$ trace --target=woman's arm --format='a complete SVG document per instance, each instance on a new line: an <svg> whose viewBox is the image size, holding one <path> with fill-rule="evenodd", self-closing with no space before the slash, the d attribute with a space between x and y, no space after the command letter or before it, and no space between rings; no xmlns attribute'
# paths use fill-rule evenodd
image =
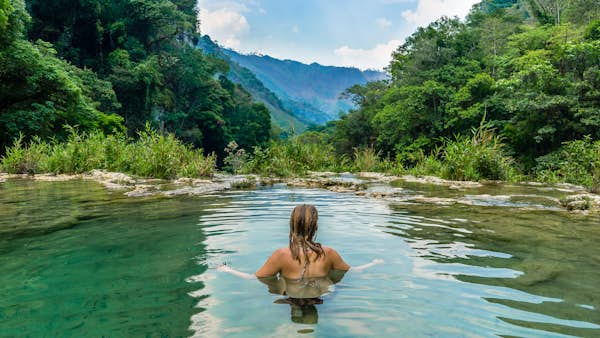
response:
<svg viewBox="0 0 600 338"><path fill-rule="evenodd" d="M226 265L222 265L217 268L218 271L229 273L236 276L246 279L251 279L268 277L275 276L280 272L281 268L280 257L282 253L280 248L270 256L264 264L254 275L239 271L232 268Z"/></svg>
<svg viewBox="0 0 600 338"><path fill-rule="evenodd" d="M329 248L328 253L331 257L332 269L336 270L347 271L350 269L350 265L347 264L339 254L337 251L332 248Z"/></svg>
<svg viewBox="0 0 600 338"><path fill-rule="evenodd" d="M384 263L384 260L382 259L373 259L372 261L363 265L358 266L354 266L350 268L351 271L360 272L361 272L366 269L376 265Z"/></svg>
<svg viewBox="0 0 600 338"><path fill-rule="evenodd" d="M217 268L218 271L230 273L230 274L246 279L252 279L256 278L254 275L242 272L234 269L226 265L222 265Z"/></svg>

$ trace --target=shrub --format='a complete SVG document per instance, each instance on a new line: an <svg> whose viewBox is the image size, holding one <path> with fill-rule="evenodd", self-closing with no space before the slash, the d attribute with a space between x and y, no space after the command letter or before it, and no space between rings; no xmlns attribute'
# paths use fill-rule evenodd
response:
<svg viewBox="0 0 600 338"><path fill-rule="evenodd" d="M225 165L224 170L233 173L238 173L242 168L245 164L248 159L248 157L244 149L238 148L238 144L234 141L230 141L225 150L227 155L224 160Z"/></svg>
<svg viewBox="0 0 600 338"><path fill-rule="evenodd" d="M27 173L32 174L44 172L61 173L80 173L89 171L93 169L101 169L123 172L145 177L166 178L174 178L178 176L195 177L213 176L216 160L216 155L204 156L201 150L194 149L178 140L171 134L160 134L147 126L145 130L139 133L138 141L133 141L121 133L107 136L101 132L79 133L74 129L70 127L68 140L62 143L56 142L49 144L36 138L25 147L22 136L14 141L13 146L6 149L6 154L1 160L1 168L10 173Z"/></svg>
<svg viewBox="0 0 600 338"><path fill-rule="evenodd" d="M382 163L380 159L380 152L375 151L373 147L367 147L362 149L354 148L354 168L358 171L368 172L369 171L375 171L381 169L381 165Z"/></svg>
<svg viewBox="0 0 600 338"><path fill-rule="evenodd" d="M182 143L172 134L160 134L147 125L145 130L139 133L139 139L128 147L128 154L131 161L130 168L131 173L139 176L171 179L181 175L192 177L206 176L210 176L214 173L215 160L214 156L205 157L202 152Z"/></svg>
<svg viewBox="0 0 600 338"><path fill-rule="evenodd" d="M508 180L515 176L514 169L512 168L513 160L505 154L502 141L487 124L483 124L478 128L473 130L473 137L457 136L453 139L443 139L442 145L436 149L428 156L421 156L414 168L409 171L415 174L437 175L447 179L456 180L467 180L478 181L483 179L496 180Z"/></svg>
<svg viewBox="0 0 600 338"><path fill-rule="evenodd" d="M268 176L278 176L282 177L304 175L309 171L339 171L347 166L345 158L337 158L332 145L309 142L310 143L304 143L296 137L287 141L272 142L268 149L255 148L252 157L244 167L242 171L256 173Z"/></svg>
<svg viewBox="0 0 600 338"><path fill-rule="evenodd" d="M178 176L183 177L212 177L214 173L216 165L216 155L213 153L208 156L204 156L201 150L188 148L184 162L183 166L178 170Z"/></svg>
<svg viewBox="0 0 600 338"><path fill-rule="evenodd" d="M63 143L53 142L49 150L47 159L44 168L44 172L63 173L80 173L96 169L105 168L105 162L104 145L106 138L101 132L83 133L79 133L73 128L69 127L69 135L67 141Z"/></svg>
<svg viewBox="0 0 600 338"><path fill-rule="evenodd" d="M443 147L443 166L441 172L442 177L455 180L468 180L477 181L482 179L497 180L508 180L513 176L512 169L513 160L505 154L502 141L487 124L482 123L479 128L473 130L473 135L471 138L463 137L457 137L453 140L445 140Z"/></svg>
<svg viewBox="0 0 600 338"><path fill-rule="evenodd" d="M597 193L600 191L600 140L592 141L591 137L587 136L584 139L566 142L564 143L562 148L558 151L536 159L537 165L534 170L537 179L548 182L565 182L582 185L591 191Z"/></svg>
<svg viewBox="0 0 600 338"><path fill-rule="evenodd" d="M444 164L438 159L437 155L434 153L430 155L422 157L417 163L414 167L409 169L408 172L414 175L430 175L441 176L442 169Z"/></svg>
<svg viewBox="0 0 600 338"><path fill-rule="evenodd" d="M41 165L46 161L49 145L36 137L27 145L24 144L24 138L21 133L19 137L14 141L12 146L6 148L6 154L2 157L0 166L3 171L14 174L34 174L42 172L44 170Z"/></svg>

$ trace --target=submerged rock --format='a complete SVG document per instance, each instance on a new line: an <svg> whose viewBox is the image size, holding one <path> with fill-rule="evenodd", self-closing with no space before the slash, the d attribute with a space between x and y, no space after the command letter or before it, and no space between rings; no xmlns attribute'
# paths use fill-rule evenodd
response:
<svg viewBox="0 0 600 338"><path fill-rule="evenodd" d="M38 175L33 175L32 178L37 181L54 182L67 181L81 178L81 175L76 175L56 174L36 174Z"/></svg>
<svg viewBox="0 0 600 338"><path fill-rule="evenodd" d="M123 194L129 197L143 197L155 195L160 192L160 187L156 185L142 184L137 184L139 185L135 185L134 189Z"/></svg>
<svg viewBox="0 0 600 338"><path fill-rule="evenodd" d="M524 274L520 275L516 280L517 283L527 286L531 286L542 283L548 282L556 279L562 272L561 267L557 263L553 262L546 262L548 263L534 261L530 262L526 260L516 268L524 272Z"/></svg>
<svg viewBox="0 0 600 338"><path fill-rule="evenodd" d="M386 198L394 196L395 193L391 191L375 191L368 193L368 197L379 199Z"/></svg>
<svg viewBox="0 0 600 338"><path fill-rule="evenodd" d="M561 204L565 208L570 211L587 211L600 212L600 195L597 195L589 193L585 193L583 194L579 194L567 196L560 200Z"/></svg>
<svg viewBox="0 0 600 338"><path fill-rule="evenodd" d="M114 188L131 186L137 183L135 179L128 175L122 173L116 172L111 172L100 170L92 170L87 174L83 176L84 179L88 179L96 181L103 184L108 188L114 189Z"/></svg>
<svg viewBox="0 0 600 338"><path fill-rule="evenodd" d="M410 175L405 175L400 177L400 179L407 182L427 184L438 185L443 186L447 186L453 189L478 188L484 186L480 182L466 181L457 181L447 180L440 178L432 176L426 176L418 177Z"/></svg>
<svg viewBox="0 0 600 338"><path fill-rule="evenodd" d="M336 192L353 192L366 189L367 185L364 181L351 177L314 177L310 178L292 178L285 183L289 186L297 187L322 188Z"/></svg>
<svg viewBox="0 0 600 338"><path fill-rule="evenodd" d="M416 195L418 196L413 196L410 198L408 198L405 200L420 203L425 203L438 205L447 206L452 205L458 203L458 200L450 198L432 197L428 197L421 195Z"/></svg>
<svg viewBox="0 0 600 338"><path fill-rule="evenodd" d="M215 174L213 177L213 182L218 182L224 185L226 189L242 189L254 187L260 183L260 178L254 175L233 175Z"/></svg>
<svg viewBox="0 0 600 338"><path fill-rule="evenodd" d="M228 189L226 185L219 183L210 182L212 183L194 186L187 186L179 189L164 191L160 193L163 195L169 197L178 196L182 195L193 196L204 195L204 194L218 191L222 191Z"/></svg>
<svg viewBox="0 0 600 338"><path fill-rule="evenodd" d="M44 174L38 174L34 175L30 174L16 174L0 173L0 180L15 179L32 179L38 181L67 181L81 178L81 175L76 175L54 174L50 173Z"/></svg>
<svg viewBox="0 0 600 338"><path fill-rule="evenodd" d="M587 213L592 212L600 212L600 196L583 192L581 187L565 184L550 186L542 186L533 182L527 182L522 184L530 187L526 194L467 194L459 191L472 188L489 187L501 184L497 182L489 183L452 181L430 176L418 177L407 175L401 177L373 172L361 172L356 175L350 173L310 172L309 177L295 178L284 178L262 177L254 175L234 175L217 173L211 179L191 178L180 178L171 180L135 178L126 174L101 170L93 170L87 174L67 175L44 174L36 175L19 175L0 173L0 183L10 179L32 179L40 181L64 181L76 179L92 180L100 183L108 190L124 190L124 195L131 197L162 196L166 197L181 196L199 196L224 190L253 188L260 185L271 185L282 182L292 187L319 188L341 193L352 193L366 198L383 199L393 203L428 204L447 206L458 204L483 206L539 209L556 209L561 206L567 210ZM397 187L390 183L398 181L446 187L458 191L450 192L446 189L439 194L429 188L423 190L411 184L409 189ZM556 197L546 194L528 194L531 190L546 191L566 191L571 194L559 201ZM508 184L511 189L518 186Z"/></svg>
<svg viewBox="0 0 600 338"><path fill-rule="evenodd" d="M373 172L358 172L358 177L371 180L378 182L382 182L387 183L401 179L400 177L391 175L387 175L383 173Z"/></svg>

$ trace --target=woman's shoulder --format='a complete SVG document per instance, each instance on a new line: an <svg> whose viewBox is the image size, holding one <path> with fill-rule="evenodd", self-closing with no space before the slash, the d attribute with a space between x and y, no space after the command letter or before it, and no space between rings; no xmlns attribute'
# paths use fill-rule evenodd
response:
<svg viewBox="0 0 600 338"><path fill-rule="evenodd" d="M282 256L292 255L291 254L289 247L282 247L277 249L273 252L273 255Z"/></svg>
<svg viewBox="0 0 600 338"><path fill-rule="evenodd" d="M326 246L322 246L322 248L324 252L326 255L330 253L336 253L337 255L337 251L334 248Z"/></svg>

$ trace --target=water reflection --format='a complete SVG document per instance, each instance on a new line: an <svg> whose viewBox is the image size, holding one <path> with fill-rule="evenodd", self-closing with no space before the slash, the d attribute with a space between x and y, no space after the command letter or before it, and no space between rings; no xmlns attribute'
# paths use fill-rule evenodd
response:
<svg viewBox="0 0 600 338"><path fill-rule="evenodd" d="M375 257L385 258L386 264L363 274L350 273L331 291L332 283L318 283L310 293L285 280L273 280L265 285L207 271L204 295L213 303L202 302L208 314L223 321L218 332L226 336L276 336L314 331L319 336L380 336L401 334L405 336L557 336L561 335L597 336L600 331L598 282L600 278L599 249L594 243L600 241L595 219L574 217L563 213L474 206L391 205L387 202L307 189L270 189L230 194L232 203L223 208L217 207L201 219L207 235L206 245L213 258L246 272L254 271L274 249L287 242L289 210L298 203L316 204L320 212L319 240L336 248L350 264L360 264ZM264 285L277 298L265 296Z"/></svg>
<svg viewBox="0 0 600 338"><path fill-rule="evenodd" d="M532 320L524 320L516 316L497 316L501 320L511 324L533 329L582 336L596 335L599 331L600 294L597 289L597 284L600 280L600 262L598 258L597 231L589 226L591 217L584 217L546 211L515 212L511 209L459 207L417 207L412 207L413 215L404 217L385 227L384 232L405 238L415 251L415 259L427 262L424 270L431 275L448 276L463 282L499 287L522 291L527 297L519 299L512 293L504 297L482 296L486 301L522 311ZM406 207L396 206L397 211L405 214Z"/></svg>
<svg viewBox="0 0 600 338"><path fill-rule="evenodd" d="M318 324L318 311L316 305L323 304L322 296L327 294L332 291L333 285L341 281L347 271L335 270L331 270L328 276L322 277L315 277L299 279L291 279L279 276L260 278L258 280L266 285L269 293L286 296L285 298L280 298L274 301L275 304L286 304L290 305L290 314L292 322L302 324Z"/></svg>
<svg viewBox="0 0 600 338"><path fill-rule="evenodd" d="M323 300L320 298L293 298L290 297L286 298L282 298L275 301L276 304L290 304L290 314L292 322L302 324L318 324L318 311L316 305L319 304L323 304Z"/></svg>

